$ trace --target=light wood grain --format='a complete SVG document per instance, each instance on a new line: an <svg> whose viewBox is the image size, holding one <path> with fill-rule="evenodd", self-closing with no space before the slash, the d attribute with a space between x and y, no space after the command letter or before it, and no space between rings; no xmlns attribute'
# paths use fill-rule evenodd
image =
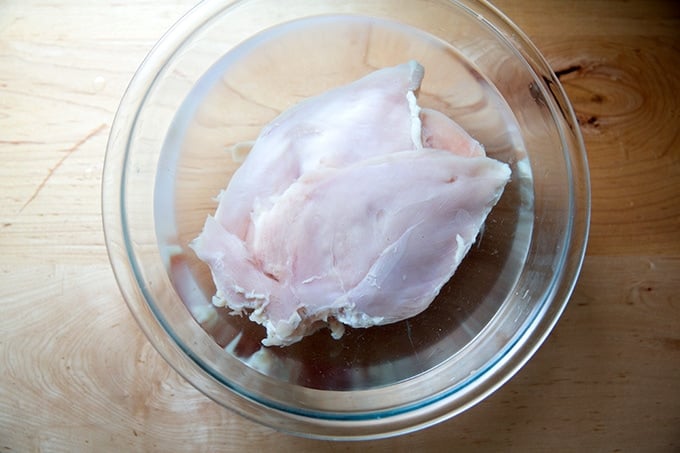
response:
<svg viewBox="0 0 680 453"><path fill-rule="evenodd" d="M345 444L300 439L273 432L221 408L197 392L163 361L139 330L121 298L107 260L100 218L100 183L106 139L117 104L130 77L153 44L194 2L189 0L153 1L10 0L0 3L0 304L0 450L5 451L445 451L680 451L680 179L680 8L676 1L596 0L587 2L500 0L496 3L531 37L558 73L581 121L592 173L593 203L591 238L582 274L571 302L551 337L522 371L489 399L453 420L424 431L396 439Z"/></svg>

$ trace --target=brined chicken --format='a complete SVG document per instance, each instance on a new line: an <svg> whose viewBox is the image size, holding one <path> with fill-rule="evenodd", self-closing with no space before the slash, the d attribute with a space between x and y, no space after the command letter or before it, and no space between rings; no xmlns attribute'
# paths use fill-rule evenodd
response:
<svg viewBox="0 0 680 453"><path fill-rule="evenodd" d="M508 165L485 156L484 148L444 114L417 106L416 92L423 78L423 68L414 61L394 67L378 70L357 81L306 100L282 113L263 129L245 161L221 194L215 215L207 218L203 231L191 244L198 257L209 265L217 291L212 302L237 314L244 314L267 329L263 345L289 345L326 326L335 339L342 337L345 325L361 328L391 323L413 317L427 308L453 274L473 243L490 210L497 203L511 174Z"/></svg>

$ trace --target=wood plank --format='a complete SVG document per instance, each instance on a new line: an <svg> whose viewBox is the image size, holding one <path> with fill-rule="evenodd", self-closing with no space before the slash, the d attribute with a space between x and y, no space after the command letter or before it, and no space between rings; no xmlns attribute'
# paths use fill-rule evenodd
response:
<svg viewBox="0 0 680 453"><path fill-rule="evenodd" d="M680 89L680 7L673 0L595 0L587 2L500 0L494 2L531 37L560 76L581 123L590 162L593 192L592 230L586 261L571 302L548 341L514 379L477 407L437 427L395 439L342 444L291 437L250 422L208 400L171 369L145 339L119 294L104 248L99 189L107 136L118 102L135 69L161 34L194 4L194 0L85 2L78 0L0 2L0 198L0 448L4 451L373 451L575 451L677 451L680 447L680 298L680 146L678 93Z"/></svg>

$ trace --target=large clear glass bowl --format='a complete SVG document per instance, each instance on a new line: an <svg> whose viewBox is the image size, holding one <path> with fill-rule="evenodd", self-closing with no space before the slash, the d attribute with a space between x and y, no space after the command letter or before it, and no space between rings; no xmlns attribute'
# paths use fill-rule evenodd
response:
<svg viewBox="0 0 680 453"><path fill-rule="evenodd" d="M282 431L310 437L341 439L377 438L409 432L440 422L471 407L507 381L532 355L552 329L569 299L584 255L589 219L589 182L584 147L571 106L550 67L524 34L488 2L467 0L237 1L206 0L194 8L159 41L136 73L120 104L110 135L103 178L103 216L108 251L121 291L143 331L169 364L205 395L242 415ZM412 60L419 60L427 71L419 96L422 105L439 109L459 122L484 145L489 155L510 164L513 176L477 241L455 275L425 312L411 319L382 327L351 329L338 341L321 331L288 348L262 347L263 328L210 305L215 290L208 269L187 246L216 207L214 197L224 188L262 126L297 101L360 77L374 69Z"/></svg>

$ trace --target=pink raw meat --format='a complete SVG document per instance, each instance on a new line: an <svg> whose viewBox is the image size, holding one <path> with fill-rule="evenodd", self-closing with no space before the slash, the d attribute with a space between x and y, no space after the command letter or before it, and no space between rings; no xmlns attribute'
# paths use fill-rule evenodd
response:
<svg viewBox="0 0 680 453"><path fill-rule="evenodd" d="M418 107L415 95L423 76L423 69L416 61L394 67L379 70L355 82L307 100L285 112L264 128L247 158L220 196L216 216L207 218L203 232L191 244L200 259L209 264L217 290L213 300L216 306L227 306L235 313L248 313L250 319L267 327L266 345L289 345L327 325L336 339L343 335L344 326L369 327L407 319L425 310L452 275L471 246L492 207L497 203L511 174L508 165L486 157L483 148L459 126L440 112Z"/></svg>

